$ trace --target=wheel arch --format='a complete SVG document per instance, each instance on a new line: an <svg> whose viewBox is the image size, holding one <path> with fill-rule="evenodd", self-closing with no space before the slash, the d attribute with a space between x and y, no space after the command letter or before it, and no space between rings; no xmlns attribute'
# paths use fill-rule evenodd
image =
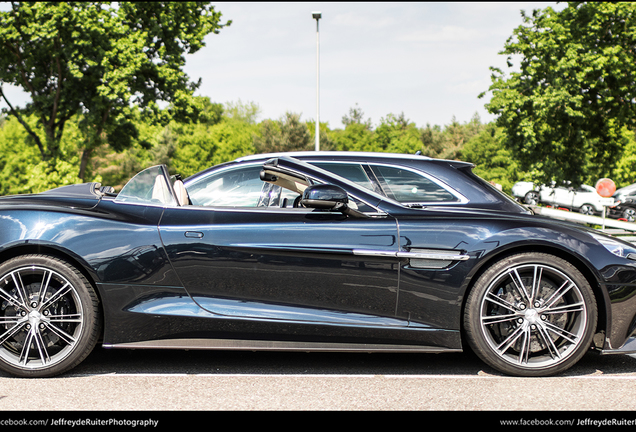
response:
<svg viewBox="0 0 636 432"><path fill-rule="evenodd" d="M636 214L636 209L632 207L627 207L621 212L621 216L629 220L630 216L635 218Z"/></svg>
<svg viewBox="0 0 636 432"><path fill-rule="evenodd" d="M522 253L544 253L556 256L567 261L578 269L591 286L597 305L597 313L598 315L596 333L603 332L607 334L607 330L610 326L611 316L609 299L601 287L598 279L582 259L574 254L560 248L554 246L542 244L531 245L520 245L512 247L494 254L480 264L475 273L471 276L470 281L463 292L461 310L461 317L465 316L465 311L468 295L481 275L489 268L497 262L510 256ZM460 321L461 331L463 335L464 330L463 317Z"/></svg>
<svg viewBox="0 0 636 432"><path fill-rule="evenodd" d="M523 199L524 203L529 204L539 204L541 201L541 197L539 192L534 190L530 190L524 195L522 199ZM537 201L535 202L529 202L532 201L528 198L530 197L534 197L534 201Z"/></svg>
<svg viewBox="0 0 636 432"><path fill-rule="evenodd" d="M61 259L69 263L81 273L93 287L98 298L100 314L103 316L103 303L101 293L97 285L97 276L89 265L83 260L75 254L65 249L50 244L42 243L17 243L5 248L0 251L0 264L12 258L24 255L35 254L45 255Z"/></svg>

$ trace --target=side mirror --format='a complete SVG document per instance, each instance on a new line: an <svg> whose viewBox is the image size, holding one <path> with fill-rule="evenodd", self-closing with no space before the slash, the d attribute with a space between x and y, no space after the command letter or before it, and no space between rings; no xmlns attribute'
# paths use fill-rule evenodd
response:
<svg viewBox="0 0 636 432"><path fill-rule="evenodd" d="M304 207L322 209L334 209L339 204L348 204L348 195L343 189L337 186L328 184L318 184L307 187L304 191L300 202Z"/></svg>
<svg viewBox="0 0 636 432"><path fill-rule="evenodd" d="M307 208L312 208L339 211L351 217L364 218L368 218L369 216L349 207L348 204L348 195L345 190L337 186L329 184L317 184L308 187L304 190L300 204Z"/></svg>

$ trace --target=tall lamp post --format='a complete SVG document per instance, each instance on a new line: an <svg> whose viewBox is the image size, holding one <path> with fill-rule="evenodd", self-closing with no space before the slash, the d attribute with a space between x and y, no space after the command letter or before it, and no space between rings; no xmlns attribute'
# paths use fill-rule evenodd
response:
<svg viewBox="0 0 636 432"><path fill-rule="evenodd" d="M321 17L321 12L312 12L312 16L316 21L316 45L316 97L316 115L315 138L315 150L318 151L320 150L319 137L319 112L320 108L319 99L319 86L320 82L319 75L319 21Z"/></svg>

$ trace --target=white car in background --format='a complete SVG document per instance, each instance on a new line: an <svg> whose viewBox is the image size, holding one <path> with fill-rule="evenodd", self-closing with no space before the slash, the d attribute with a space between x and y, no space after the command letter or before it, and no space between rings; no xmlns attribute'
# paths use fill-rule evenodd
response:
<svg viewBox="0 0 636 432"><path fill-rule="evenodd" d="M590 215L599 214L603 212L603 203L608 201L597 193L594 187L587 185L582 185L575 187L565 184L558 186L551 186L543 185L536 188L532 182L517 182L512 189L513 196L519 199L526 204L533 205L540 203L557 207L561 207L578 211L583 214Z"/></svg>

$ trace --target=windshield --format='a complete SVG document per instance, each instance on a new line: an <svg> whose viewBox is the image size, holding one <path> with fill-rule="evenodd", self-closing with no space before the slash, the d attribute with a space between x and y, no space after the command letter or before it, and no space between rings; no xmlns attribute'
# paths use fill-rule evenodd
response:
<svg viewBox="0 0 636 432"><path fill-rule="evenodd" d="M124 187L118 195L115 201L120 202L150 204L169 206L176 206L177 202L169 183L168 171L164 165L159 165L147 169L141 172L131 179Z"/></svg>

